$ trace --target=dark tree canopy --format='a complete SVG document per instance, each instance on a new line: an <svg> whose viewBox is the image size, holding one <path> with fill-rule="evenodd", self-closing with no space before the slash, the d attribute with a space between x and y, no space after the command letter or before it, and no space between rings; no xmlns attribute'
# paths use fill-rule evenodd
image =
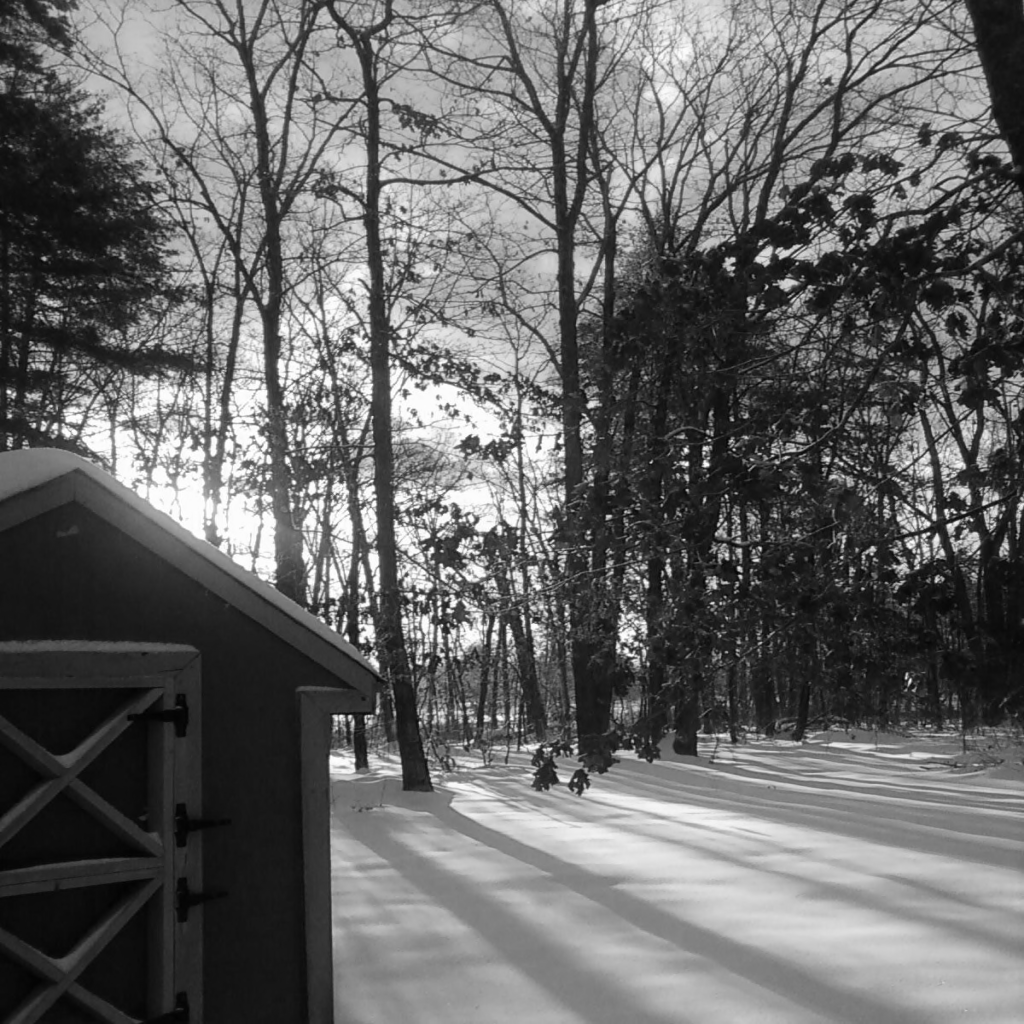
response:
<svg viewBox="0 0 1024 1024"><path fill-rule="evenodd" d="M40 48L46 46L65 48L70 45L70 31L67 15L76 6L73 0L0 0L0 64L7 78L12 70L41 72L43 64Z"/></svg>
<svg viewBox="0 0 1024 1024"><path fill-rule="evenodd" d="M30 4L20 11L7 4L0 21L15 28L2 52L0 100L0 447L64 440L66 412L122 372L149 372L186 363L161 346L140 346L130 329L175 297L168 287L167 219L160 213L158 193L121 138L102 123L100 106L44 67L37 42L67 39L58 16L40 4Z"/></svg>

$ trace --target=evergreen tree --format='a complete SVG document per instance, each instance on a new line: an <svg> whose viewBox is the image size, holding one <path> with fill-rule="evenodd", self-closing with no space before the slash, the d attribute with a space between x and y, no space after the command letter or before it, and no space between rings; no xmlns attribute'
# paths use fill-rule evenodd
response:
<svg viewBox="0 0 1024 1024"><path fill-rule="evenodd" d="M66 13L74 7L72 0L0 0L0 65L6 74L13 70L37 74L43 72L42 48L48 46L65 50L70 44L70 31Z"/></svg>
<svg viewBox="0 0 1024 1024"><path fill-rule="evenodd" d="M134 328L180 297L167 283L170 276L169 223L160 211L157 189L146 177L144 167L131 159L121 138L101 121L102 107L46 66L43 46L67 43L67 30L57 13L42 4L2 3L0 11L0 167L0 449L43 442L81 448L90 409L128 373L153 373L189 366L189 360L160 343L142 344Z"/></svg>

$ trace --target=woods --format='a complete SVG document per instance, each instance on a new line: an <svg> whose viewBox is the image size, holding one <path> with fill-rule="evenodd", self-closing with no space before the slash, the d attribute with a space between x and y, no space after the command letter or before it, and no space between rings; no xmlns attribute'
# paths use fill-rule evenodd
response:
<svg viewBox="0 0 1024 1024"><path fill-rule="evenodd" d="M652 759L667 734L679 753L695 753L698 731L804 735L815 721L967 728L1019 720L1024 709L1024 512L1021 505L1024 261L1014 47L1020 12L998 3L777 0L699 5L658 0L330 1L200 0L75 6L2 0L0 191L0 450L44 443L87 453L172 510L195 509L192 526L376 657L389 683L375 729L401 747L405 788L429 789L427 754L521 742L571 748L589 770L604 770L622 745Z"/></svg>

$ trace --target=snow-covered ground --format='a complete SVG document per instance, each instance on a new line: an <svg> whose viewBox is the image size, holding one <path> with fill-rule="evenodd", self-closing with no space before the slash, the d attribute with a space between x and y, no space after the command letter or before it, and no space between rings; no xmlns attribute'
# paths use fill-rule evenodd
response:
<svg viewBox="0 0 1024 1024"><path fill-rule="evenodd" d="M802 745L761 740L732 748L702 739L701 758L644 763L629 752L580 799L566 790L575 762L562 758L561 785L544 794L531 789L528 753L487 768L467 753L457 771L435 778L435 794L404 794L394 760L371 756L371 774L356 775L346 754L332 760L336 1024L898 1024L1020 1024L1024 1019L1024 770L1019 746L979 743L966 759L956 738L879 736L821 732Z"/></svg>

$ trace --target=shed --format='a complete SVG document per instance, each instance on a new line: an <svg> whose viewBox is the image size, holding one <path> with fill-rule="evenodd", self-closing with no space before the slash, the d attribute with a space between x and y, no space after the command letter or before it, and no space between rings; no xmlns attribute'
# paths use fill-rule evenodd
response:
<svg viewBox="0 0 1024 1024"><path fill-rule="evenodd" d="M130 1024L154 1019L222 1024L327 1024L333 1017L328 760L332 714L372 712L377 672L334 631L88 462L55 449L0 453L0 1021Z"/></svg>

